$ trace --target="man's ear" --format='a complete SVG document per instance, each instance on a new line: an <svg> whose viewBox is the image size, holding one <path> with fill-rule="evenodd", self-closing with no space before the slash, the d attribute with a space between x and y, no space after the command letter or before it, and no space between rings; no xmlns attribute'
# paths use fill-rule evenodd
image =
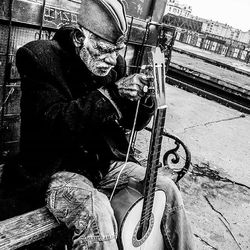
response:
<svg viewBox="0 0 250 250"><path fill-rule="evenodd" d="M81 29L75 28L77 29L74 29L72 36L73 42L76 48L78 48L82 46L83 44L83 42L85 38L84 34Z"/></svg>

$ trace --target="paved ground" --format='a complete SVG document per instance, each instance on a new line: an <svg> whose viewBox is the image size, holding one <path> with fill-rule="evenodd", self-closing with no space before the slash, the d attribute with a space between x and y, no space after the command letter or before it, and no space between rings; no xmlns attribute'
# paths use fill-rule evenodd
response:
<svg viewBox="0 0 250 250"><path fill-rule="evenodd" d="M250 132L250 116L228 108L214 102L205 99L172 86L167 86L168 100L168 109L166 123L166 130L176 135L182 139L189 148L192 154L192 161L190 171L180 182L182 192L186 208L192 224L197 246L197 250L217 249L222 250L250 249ZM146 131L141 131L138 135L136 143L139 150L146 156L148 147L150 133ZM173 145L171 140L164 139L163 144L163 153Z"/></svg>

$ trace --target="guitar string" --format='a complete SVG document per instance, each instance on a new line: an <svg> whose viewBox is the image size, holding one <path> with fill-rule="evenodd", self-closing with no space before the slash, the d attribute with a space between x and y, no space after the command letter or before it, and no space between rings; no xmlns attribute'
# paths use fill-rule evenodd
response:
<svg viewBox="0 0 250 250"><path fill-rule="evenodd" d="M146 192L148 192L148 189L151 188L151 192L143 199L147 201L146 202L147 206L144 207L144 211L145 211L146 208L146 212L144 212L143 213L141 217L141 224L144 224L145 220L149 219L150 217L149 215L151 214L153 205L153 199L155 195L155 189L156 187L155 182L157 178L157 174L155 172L154 175L152 178L153 182L149 183Z"/></svg>
<svg viewBox="0 0 250 250"><path fill-rule="evenodd" d="M155 194L155 190L156 186L155 184L157 177L157 171L152 171L150 174L148 179L146 180L148 184L147 186L146 193L148 193L148 195L143 199L146 200L147 205L143 208L143 212L144 211L141 217L141 224L142 226L145 222L145 221L149 220L152 212L153 202L153 201ZM156 151L152 157L151 160L151 164L156 164L159 158L160 157L158 157L161 151L159 148L159 147L161 144L161 138L155 146L154 144L154 148ZM162 128L161 124L160 127Z"/></svg>
<svg viewBox="0 0 250 250"><path fill-rule="evenodd" d="M151 199L148 201L147 210L148 211L144 213L141 218L141 222L142 224L146 221L144 220L148 220L149 219L152 212L153 205L154 205L152 197L153 199L154 197L154 192L150 195L152 196L147 199Z"/></svg>
<svg viewBox="0 0 250 250"><path fill-rule="evenodd" d="M145 193L147 193L147 196L144 197L144 203L143 210L141 218L141 224L142 226L145 222L145 221L149 220L152 212L153 203L155 194L156 183L157 175L157 171L153 171L151 168L151 173L149 173L149 176L146 181L147 184L145 185L146 187ZM159 147L161 145L162 137L160 137L156 144L153 146L153 150L156 150L152 156L150 160L150 165L152 165L156 166L157 162L159 159L159 157L161 150ZM160 122L156 123L158 124L157 127L163 128L162 124L164 119L163 120L164 116L160 115L159 114ZM160 136L160 130L157 134L156 132L156 136Z"/></svg>
<svg viewBox="0 0 250 250"><path fill-rule="evenodd" d="M145 197L144 196L144 201L145 199L147 205L142 210L147 212L143 212L142 216L141 217L141 222L140 224L142 225L147 221L149 220L152 213L152 210L154 203L155 192L156 186L157 173L156 171L153 175L152 179L151 177L152 182L148 184L148 188L147 189L151 188L151 192ZM149 182L148 179L147 182ZM148 192L147 190L146 192Z"/></svg>
<svg viewBox="0 0 250 250"><path fill-rule="evenodd" d="M138 114L139 106L140 102L140 98L137 102L136 111L135 110L135 115L132 128L130 138L128 147L126 155L126 158L124 164L119 172L119 174L118 175L113 189L109 200L111 201L113 197L119 181L121 174L125 168L127 164L130 152L131 147L133 140L133 136L135 129L136 122Z"/></svg>

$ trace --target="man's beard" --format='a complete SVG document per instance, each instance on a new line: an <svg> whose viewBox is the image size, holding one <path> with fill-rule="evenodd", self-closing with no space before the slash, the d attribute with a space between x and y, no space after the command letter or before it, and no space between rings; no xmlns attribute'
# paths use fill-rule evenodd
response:
<svg viewBox="0 0 250 250"><path fill-rule="evenodd" d="M113 67L104 62L95 58L95 57L91 55L88 49L84 46L80 49L80 56L81 60L85 63L86 67L95 75L100 76L106 76L109 72L111 69Z"/></svg>

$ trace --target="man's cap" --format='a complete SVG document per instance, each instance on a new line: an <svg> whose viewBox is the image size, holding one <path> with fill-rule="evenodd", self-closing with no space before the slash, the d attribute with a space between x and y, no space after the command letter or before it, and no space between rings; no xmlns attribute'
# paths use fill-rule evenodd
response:
<svg viewBox="0 0 250 250"><path fill-rule="evenodd" d="M78 23L86 29L98 36L114 44L115 44L119 41L125 37L127 30L127 26L125 9L123 3L119 0L82 0L78 15Z"/></svg>

